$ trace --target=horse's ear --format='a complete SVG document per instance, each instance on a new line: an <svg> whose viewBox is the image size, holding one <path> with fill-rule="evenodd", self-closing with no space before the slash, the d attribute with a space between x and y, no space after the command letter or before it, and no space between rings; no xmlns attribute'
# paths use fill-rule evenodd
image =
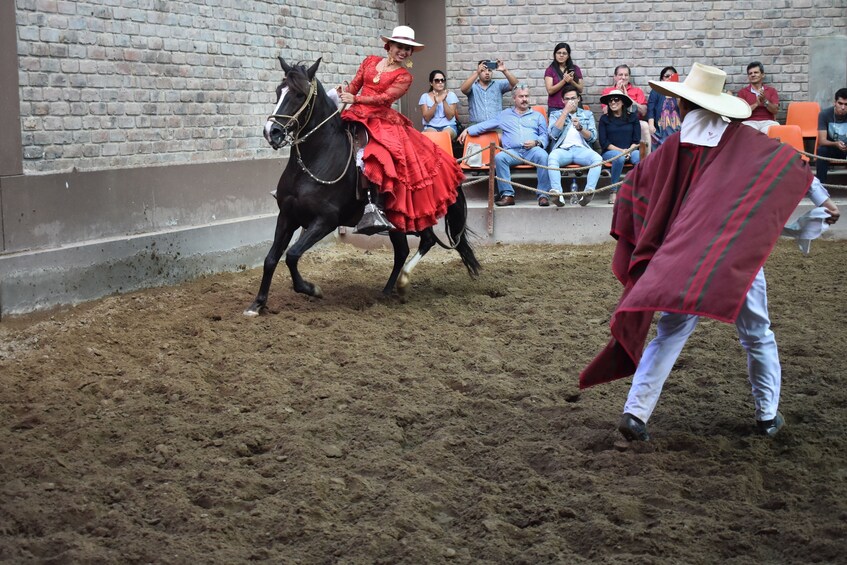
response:
<svg viewBox="0 0 847 565"><path fill-rule="evenodd" d="M307 75L310 80L313 79L322 60L321 56L307 71Z"/></svg>
<svg viewBox="0 0 847 565"><path fill-rule="evenodd" d="M278 59L281 65L281 67L286 74L288 74L292 68L285 61L281 56L278 56Z"/></svg>

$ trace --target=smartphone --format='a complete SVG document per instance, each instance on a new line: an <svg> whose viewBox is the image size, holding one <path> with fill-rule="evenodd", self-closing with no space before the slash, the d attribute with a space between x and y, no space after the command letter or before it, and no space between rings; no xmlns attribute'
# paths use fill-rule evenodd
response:
<svg viewBox="0 0 847 565"><path fill-rule="evenodd" d="M496 60L490 60L485 62L486 67L491 70L496 70L497 66L497 64Z"/></svg>

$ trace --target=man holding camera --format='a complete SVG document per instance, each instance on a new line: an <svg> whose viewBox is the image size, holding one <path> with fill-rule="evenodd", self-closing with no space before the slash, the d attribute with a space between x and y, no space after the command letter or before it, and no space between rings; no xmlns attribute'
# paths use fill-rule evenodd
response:
<svg viewBox="0 0 847 565"><path fill-rule="evenodd" d="M475 124L494 118L503 108L502 96L516 85L518 80L511 72L507 70L502 60L498 59L496 61L488 60L480 60L476 69L459 88L468 97L469 117L469 124ZM495 70L503 73L507 80L491 79Z"/></svg>

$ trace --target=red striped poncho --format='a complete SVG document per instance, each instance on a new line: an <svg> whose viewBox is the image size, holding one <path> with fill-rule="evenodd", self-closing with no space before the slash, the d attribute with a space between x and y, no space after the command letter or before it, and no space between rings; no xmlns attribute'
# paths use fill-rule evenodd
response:
<svg viewBox="0 0 847 565"><path fill-rule="evenodd" d="M757 272L766 261L787 220L811 184L812 173L795 150L739 123L729 124L718 146L713 148L681 143L679 133L669 137L660 148L628 175L619 192L610 234L618 241L613 260L613 272L625 288L610 322L612 340L579 375L580 389L632 375L640 359L655 310L698 315L734 323Z"/></svg>

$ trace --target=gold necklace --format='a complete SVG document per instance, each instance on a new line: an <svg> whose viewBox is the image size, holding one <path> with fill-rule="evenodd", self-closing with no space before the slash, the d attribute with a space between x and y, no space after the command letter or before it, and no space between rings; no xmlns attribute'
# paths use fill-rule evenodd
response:
<svg viewBox="0 0 847 565"><path fill-rule="evenodd" d="M396 63L392 60L391 62L383 64L383 70L378 70L377 68L377 75L374 77L373 82L375 84L380 82L380 78L382 73L384 72L388 72L387 67L395 64Z"/></svg>

